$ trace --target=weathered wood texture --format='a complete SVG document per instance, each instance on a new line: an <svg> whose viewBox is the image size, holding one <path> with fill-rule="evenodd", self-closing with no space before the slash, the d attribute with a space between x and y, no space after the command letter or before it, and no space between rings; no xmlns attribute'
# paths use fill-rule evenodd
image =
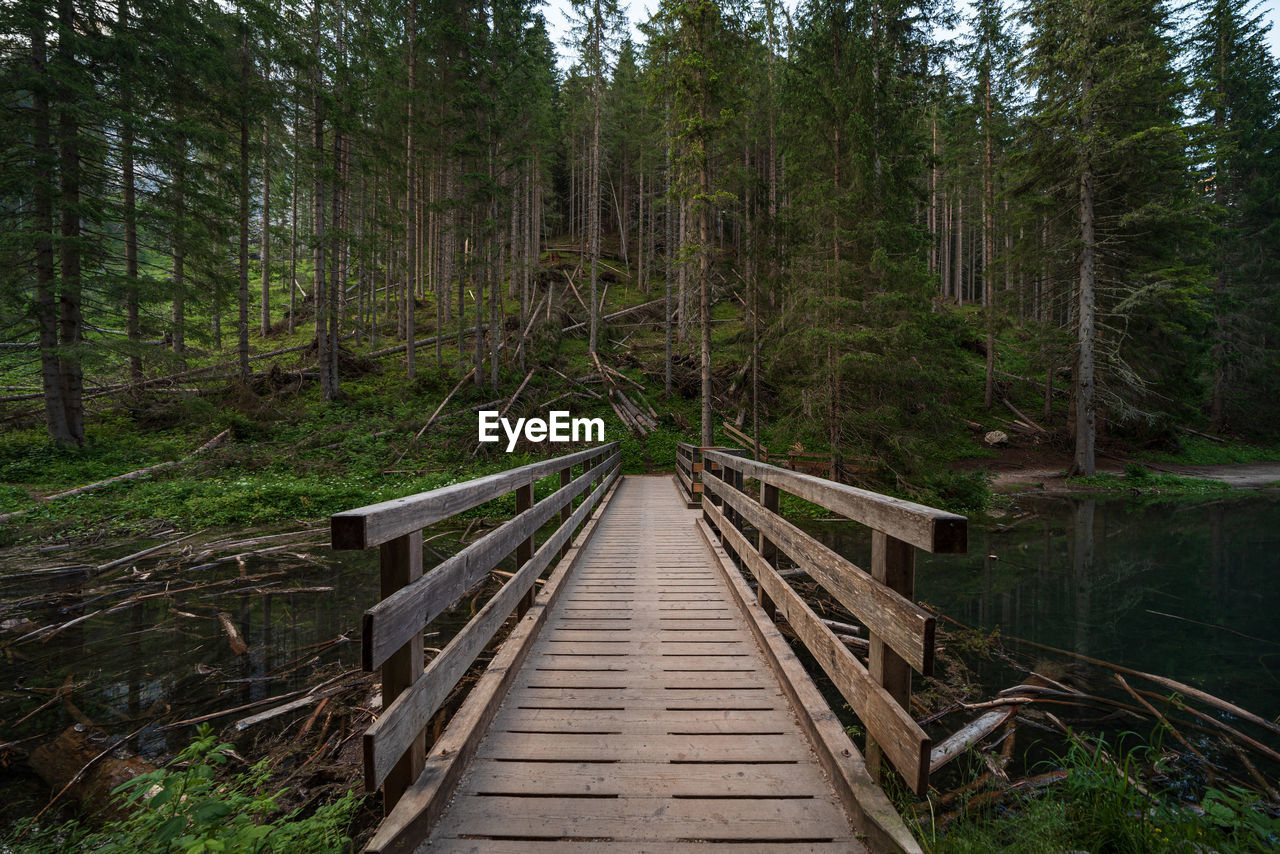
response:
<svg viewBox="0 0 1280 854"><path fill-rule="evenodd" d="M784 552L830 593L868 628L869 632L886 642L917 670L926 675L932 675L934 638L936 618L910 600L845 559L775 513L767 511L749 496L720 480L709 480L707 486L775 546Z"/></svg>
<svg viewBox="0 0 1280 854"><path fill-rule="evenodd" d="M967 521L964 517L918 504L734 456L722 450L703 450L704 459L741 471L745 476L774 486L840 514L875 530L879 530L931 553L964 553L967 549Z"/></svg>
<svg viewBox="0 0 1280 854"><path fill-rule="evenodd" d="M580 495L602 479L614 477L620 458L617 442L608 445L402 499L335 515L330 522L334 548L352 547L355 542L379 545L383 600L365 613L362 655L365 669L382 668L384 713L364 737L366 784L369 789L384 788L384 808L390 811L406 788L422 773L426 725L447 698L454 685L514 607L521 617L531 604L534 581L567 542L606 489L602 485L566 524L564 513ZM518 516L422 575L422 526L497 497L512 488L516 491ZM483 616L460 633L426 673L423 668L422 631L429 622L453 604L514 550L520 570L482 612ZM562 488L534 506L533 485L538 478L559 472ZM536 531L559 513L562 524L535 561L533 547ZM582 463L583 474L574 480L570 469L575 462Z"/></svg>
<svg viewBox="0 0 1280 854"><path fill-rule="evenodd" d="M831 711L721 548L710 543L711 531L685 503L673 477L616 477L616 454L586 473L597 486L566 521L557 497L586 491L560 467L562 491L518 514L509 534L491 533L512 548L528 544L534 530L518 520L553 504L560 529L522 562L512 578L416 679L390 703L365 739L369 778L375 781L392 772L399 753L416 738L456 681L548 564L563 553L572 529L587 523L429 753L418 779L408 787L370 843L367 851L676 852L906 851L920 850ZM928 743L911 720L730 522L728 513L747 521L750 508L727 500L722 509L707 501L706 514L761 578L760 590L795 627L821 662L843 676L835 681L861 717L884 722L877 737L891 759L928 764ZM427 599L416 598L416 609L432 607ZM720 469L738 488L742 480ZM764 500L776 507L776 490Z"/></svg>
<svg viewBox="0 0 1280 854"><path fill-rule="evenodd" d="M602 466L591 469L551 495L442 562L414 583L396 591L365 612L363 658L366 669L373 669L408 638L452 605L505 558L532 537L535 532L590 486L604 472L616 467L621 456L616 452Z"/></svg>
<svg viewBox="0 0 1280 854"><path fill-rule="evenodd" d="M728 523L720 510L709 504L703 508L708 518L725 538L727 547L739 555L774 605L810 651L864 725L868 733L882 748L913 790L922 792L927 788L930 739L888 691L874 680L867 670L800 597L755 550L745 536Z"/></svg>
<svg viewBox="0 0 1280 854"><path fill-rule="evenodd" d="M931 675L934 661L935 618L913 602L915 546L938 552L963 551L967 544L967 522L963 517L743 459L716 449L702 449L711 476L704 478L708 500L702 504L706 521L718 531L720 542L732 551L757 578L759 603L766 609L777 608L823 667L867 728L867 769L878 780L883 753L915 792L926 791L930 769L928 739L906 710L910 708L911 668ZM786 521L777 513L779 490L785 490L872 527L872 571L864 571ZM772 567L779 553L786 555L864 623L869 633L868 666L864 668ZM750 497L742 487L747 476L758 481L763 504ZM756 530L757 542L752 543L743 531L747 524Z"/></svg>
<svg viewBox="0 0 1280 854"><path fill-rule="evenodd" d="M513 610L534 588L534 581L553 560L559 557L563 545L568 542L574 530L593 510L616 476L612 473L573 514L567 525L562 525L434 659L409 690L397 697L367 731L364 737L365 780L367 789L374 790L383 781L396 759L447 699L454 686Z"/></svg>
<svg viewBox="0 0 1280 854"><path fill-rule="evenodd" d="M511 492L517 488L570 466L616 450L618 442L587 450L406 497L387 501L333 515L331 519L331 534L333 549L362 549L375 546L406 533L417 530Z"/></svg>
<svg viewBox="0 0 1280 854"><path fill-rule="evenodd" d="M866 851L789 701L696 527L698 514L685 509L671 478L628 477L621 480L589 543L577 556L526 655L456 791L419 851L594 851L753 851ZM376 841L371 851L398 850Z"/></svg>
<svg viewBox="0 0 1280 854"><path fill-rule="evenodd" d="M909 854L921 854L922 850L885 793L871 776L862 755L853 744L843 726L775 624L773 616L751 602L751 591L724 549L716 543L714 533L704 520L699 520L699 531L715 555L722 574L728 580L735 599L795 708L807 710L799 719L827 774L859 833L864 836L871 850Z"/></svg>

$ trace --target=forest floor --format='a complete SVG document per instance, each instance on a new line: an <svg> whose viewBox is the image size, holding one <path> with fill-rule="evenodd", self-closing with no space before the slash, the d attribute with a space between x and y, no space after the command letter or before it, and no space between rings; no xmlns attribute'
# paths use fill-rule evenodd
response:
<svg viewBox="0 0 1280 854"><path fill-rule="evenodd" d="M1063 495L1099 492L1098 481L1083 482L1068 475L1072 462L1072 453L1048 444L1014 444L995 450L995 456L959 461L954 466L956 470L968 472L982 470L991 475L990 486L995 493L1014 495L1023 494ZM1097 473L1117 479L1115 487L1132 486L1131 480L1120 480L1126 473L1127 468L1136 464L1158 473L1223 484L1232 489L1260 489L1280 486L1280 461L1267 461L1189 464L1150 460L1116 450L1098 454Z"/></svg>

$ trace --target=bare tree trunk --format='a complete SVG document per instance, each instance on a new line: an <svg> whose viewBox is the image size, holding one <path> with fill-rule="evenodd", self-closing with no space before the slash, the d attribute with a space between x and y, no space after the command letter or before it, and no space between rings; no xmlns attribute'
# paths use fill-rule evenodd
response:
<svg viewBox="0 0 1280 854"><path fill-rule="evenodd" d="M82 446L85 440L82 397L83 375L78 349L83 339L81 307L81 230L80 207L81 158L79 143L79 125L76 102L79 95L71 89L71 83L64 81L60 95L59 125L61 220L61 287L58 300L60 341L59 368L68 437L73 444ZM58 0L59 32L58 54L63 74L80 78L70 35L75 32L74 0Z"/></svg>
<svg viewBox="0 0 1280 854"><path fill-rule="evenodd" d="M248 94L250 69L247 25L243 26L241 50L241 93L239 139L239 208L238 225L239 235L238 280L238 366L240 381L247 384L249 379L249 276L248 261L249 193L249 135Z"/></svg>
<svg viewBox="0 0 1280 854"><path fill-rule="evenodd" d="M262 280L261 319L261 336L265 338L270 332L271 319L270 298L271 265L270 204L270 157L269 120L264 116L262 130L262 164L261 223L260 253ZM270 86L270 61L264 64L263 76L265 85ZM266 47L266 55L270 56L271 47L268 40Z"/></svg>
<svg viewBox="0 0 1280 854"><path fill-rule="evenodd" d="M77 444L67 422L58 348L57 312L53 290L54 280L53 221L52 208L53 190L51 183L55 170L51 126L51 114L46 84L49 79L46 63L46 22L43 4L32 2L31 62L33 77L33 152L37 176L33 190L34 226L35 234L36 312L38 321L42 384L47 428L51 439L62 445Z"/></svg>
<svg viewBox="0 0 1280 854"><path fill-rule="evenodd" d="M321 23L320 0L314 0L313 13L315 18L312 44L313 60L311 84L313 115L313 160L314 166L312 207L313 215L313 300L315 320L315 335L322 399L331 400L331 391L328 387L327 374L329 339L327 327L326 298L326 248L323 171L324 127L319 81L320 73L320 27Z"/></svg>
<svg viewBox="0 0 1280 854"><path fill-rule="evenodd" d="M122 68L120 83L122 110L121 145L121 167L123 183L123 217L125 260L125 277L126 331L130 349L129 355L130 377L135 382L141 381L143 372L140 344L140 309L138 277L138 254L136 212L136 184L134 154L134 136L131 68ZM117 0L118 28L121 34L129 31L128 0Z"/></svg>
<svg viewBox="0 0 1280 854"><path fill-rule="evenodd" d="M984 235L983 280L987 326L986 371L984 390L984 408L989 411L993 404L994 397L996 292L991 271L995 243L994 224L994 189L993 156L991 130L992 112L990 71L984 77L984 105L985 115L984 130L985 144L983 221Z"/></svg>
<svg viewBox="0 0 1280 854"><path fill-rule="evenodd" d="M674 271L675 221L672 215L672 162L671 139L669 128L666 137L665 155L666 199L664 206L665 230L665 263L664 346L664 391L670 396L672 389L672 288ZM667 110L669 120L669 106Z"/></svg>
<svg viewBox="0 0 1280 854"><path fill-rule="evenodd" d="M416 367L415 328L416 240L416 213L414 142L414 114L416 55L416 0L409 0L407 36L408 40L408 79L406 157L406 232L407 280L405 290L406 369L408 380L414 380Z"/></svg>
<svg viewBox="0 0 1280 854"><path fill-rule="evenodd" d="M1081 246L1077 324L1077 354L1074 384L1075 422L1075 450L1072 470L1074 474L1087 476L1095 474L1095 369L1094 356L1096 332L1095 282L1096 244L1094 214L1094 177L1091 163L1085 160L1080 179L1080 226ZM1092 125L1092 114L1086 110L1083 127L1086 138ZM1084 87L1086 99L1091 88L1092 77L1087 75Z"/></svg>
<svg viewBox="0 0 1280 854"><path fill-rule="evenodd" d="M173 178L174 206L174 217L172 225L173 287L172 310L172 349L180 366L185 367L185 193L185 182L187 139L179 134L175 147L177 155Z"/></svg>
<svg viewBox="0 0 1280 854"><path fill-rule="evenodd" d="M297 97L295 95L294 112L294 130L291 184L290 247L290 266L288 286L289 298L287 329L291 336L295 330L295 295L297 287L298 209L299 164L301 123L300 111Z"/></svg>
<svg viewBox="0 0 1280 854"><path fill-rule="evenodd" d="M954 225L954 247L952 260L953 270L953 297L956 305L963 305L963 275L964 271L963 258L963 192L957 192Z"/></svg>
<svg viewBox="0 0 1280 854"><path fill-rule="evenodd" d="M594 53L596 66L593 70L592 89L592 105L593 115L589 203L590 207L589 227L590 231L590 263L589 352L594 354L597 349L598 323L598 265L600 250L600 205L601 201L600 178L600 89L603 84L602 78L601 31L603 24L600 0L595 0L593 5L594 25Z"/></svg>

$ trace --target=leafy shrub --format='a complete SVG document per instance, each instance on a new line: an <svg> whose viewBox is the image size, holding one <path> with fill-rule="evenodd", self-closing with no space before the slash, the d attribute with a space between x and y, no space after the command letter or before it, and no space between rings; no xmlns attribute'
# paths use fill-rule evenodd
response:
<svg viewBox="0 0 1280 854"><path fill-rule="evenodd" d="M359 802L352 792L302 818L297 810L272 819L282 792L267 792L269 772L266 759L228 781L219 781L215 772L227 763L232 746L217 741L209 725L202 725L195 739L166 768L141 775L115 790L131 809L131 817L94 831L72 822L60 827L44 828L25 837L26 824L20 825L0 850L33 854L76 851L104 854L204 854L215 851L230 854L320 854L343 851L350 840L345 831Z"/></svg>

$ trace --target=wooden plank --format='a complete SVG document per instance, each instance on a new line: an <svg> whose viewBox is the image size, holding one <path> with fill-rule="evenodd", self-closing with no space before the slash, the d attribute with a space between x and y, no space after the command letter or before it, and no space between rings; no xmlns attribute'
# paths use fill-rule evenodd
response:
<svg viewBox="0 0 1280 854"><path fill-rule="evenodd" d="M922 849L882 789L870 778L862 756L850 740L842 724L770 617L752 603L750 589L723 549L716 544L713 532L704 520L698 520L698 530L716 558L716 566L728 582L737 606L746 617L793 707L798 711L801 724L860 835L869 839L874 850L922 854Z"/></svg>
<svg viewBox="0 0 1280 854"><path fill-rule="evenodd" d="M914 594L914 547L877 530L872 532L872 577L878 582L895 591L910 601ZM911 677L911 666L885 643L885 639L873 631L869 631L868 671L872 679L884 688L903 709L910 709ZM867 765L874 779L881 780L879 747L869 738L867 748ZM928 640L930 653L933 645L931 636Z"/></svg>
<svg viewBox="0 0 1280 854"><path fill-rule="evenodd" d="M798 762L810 760L809 746L795 728L782 735L763 735L740 738L716 738L701 736L631 733L605 735L560 733L555 734L491 732L485 742L481 755L491 759L534 761L546 760L591 762L597 761L642 762L660 756L670 762Z"/></svg>
<svg viewBox="0 0 1280 854"><path fill-rule="evenodd" d="M452 854L688 854L692 844L683 841L617 840L525 839L511 840L440 838L432 842L430 851ZM767 842L740 840L729 842L715 842L697 841L695 850L697 854L810 854L860 854L868 850L860 841L850 838L829 842L771 840Z"/></svg>
<svg viewBox="0 0 1280 854"><path fill-rule="evenodd" d="M623 797L754 796L777 794L831 796L831 791L820 784L824 781L813 760L795 765L738 763L686 765L656 762L626 763L547 763L501 762L477 758L458 792L495 792L511 794L616 794Z"/></svg>
<svg viewBox="0 0 1280 854"><path fill-rule="evenodd" d="M569 553L557 565L534 605L508 637L428 755L422 773L406 791L394 809L380 825L364 850L370 854L410 854L435 825L481 740L545 620L547 612L556 604L564 579L569 576L584 546L589 543L611 497L607 491L603 500L577 538Z"/></svg>
<svg viewBox="0 0 1280 854"><path fill-rule="evenodd" d="M491 571L493 567L551 518L568 502L590 486L594 476L584 475L439 564L415 582L397 591L366 611L364 616L362 657L365 668L371 670L408 638L453 604ZM621 457L616 452L606 465L612 467Z"/></svg>
<svg viewBox="0 0 1280 854"><path fill-rule="evenodd" d="M516 488L516 512L517 516L529 510L533 505L534 496L533 483ZM515 552L515 561L517 570L528 562L534 551L534 537L532 533L530 536L517 544ZM531 584L517 606L517 617L523 617L533 602L535 592ZM570 495L561 506L561 518L569 508L574 498ZM568 489L571 484L562 484L561 490ZM533 375L531 370L529 376Z"/></svg>
<svg viewBox="0 0 1280 854"><path fill-rule="evenodd" d="M786 709L717 711L693 710L665 711L659 714L634 709L612 710L556 710L507 708L493 727L512 732L530 730L556 731L560 729L603 733L619 730L647 734L677 734L738 735L761 732L794 732L794 720Z"/></svg>
<svg viewBox="0 0 1280 854"><path fill-rule="evenodd" d="M398 537L380 546L380 591L383 596L391 595L422 576L422 532L418 530ZM422 672L423 639L421 631L403 639L400 647L385 656L382 662L381 679L384 702L390 704L406 692ZM424 725L407 733L381 780L386 779L384 794L384 815L389 813L403 793L423 769L425 750Z"/></svg>
<svg viewBox="0 0 1280 854"><path fill-rule="evenodd" d="M366 790L375 790L389 771L392 764L413 735L420 732L448 697L455 685L514 608L534 586L534 580L559 554L562 544L568 541L577 525L585 519L612 484L616 474L595 490L575 512L567 526L563 525L542 546L538 551L485 605L432 661L410 688L387 704L383 713L369 728L363 737Z"/></svg>
<svg viewBox="0 0 1280 854"><path fill-rule="evenodd" d="M796 633L828 675L836 687L913 791L922 794L927 788L930 739L903 708L897 704L889 693L872 679L866 669L772 568L767 565L742 534L728 524L717 508L704 510L752 572Z"/></svg>
<svg viewBox="0 0 1280 854"><path fill-rule="evenodd" d="M694 799L638 798L537 798L493 796L468 799L448 814L440 827L441 834L524 839L533 838L636 838L690 842L707 841L829 840L849 837L849 828L843 815L836 805L820 799L726 799L713 801L714 809L705 801Z"/></svg>
<svg viewBox="0 0 1280 854"><path fill-rule="evenodd" d="M615 442L609 444L429 491L335 514L331 518L331 542L334 549L361 549L375 546L401 535L417 530L510 492L519 486L529 483L605 451L612 452L620 446Z"/></svg>
<svg viewBox="0 0 1280 854"><path fill-rule="evenodd" d="M748 477L768 483L874 529L880 530L932 553L964 553L967 549L967 521L965 517L813 476L790 471L718 451L706 450L703 457L742 472Z"/></svg>
<svg viewBox="0 0 1280 854"><path fill-rule="evenodd" d="M719 482L712 482L708 485L752 525L804 569L865 625L869 632L881 638L915 668L926 675L932 675L934 657L935 617L900 593L876 581L871 575L820 543L781 517L767 511L747 495Z"/></svg>

